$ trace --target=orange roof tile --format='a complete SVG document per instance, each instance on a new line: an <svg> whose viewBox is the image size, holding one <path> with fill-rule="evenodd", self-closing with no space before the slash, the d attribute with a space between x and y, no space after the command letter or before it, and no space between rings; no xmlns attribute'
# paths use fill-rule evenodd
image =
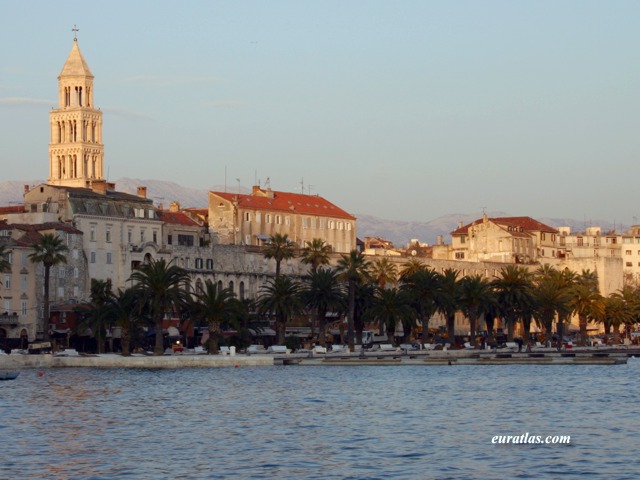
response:
<svg viewBox="0 0 640 480"><path fill-rule="evenodd" d="M157 212L161 220L166 223L170 224L186 226L199 226L199 224L193 220L187 215L183 213L179 212L172 212L164 210L158 210Z"/></svg>
<svg viewBox="0 0 640 480"><path fill-rule="evenodd" d="M506 217L488 218L488 220L498 225L505 226L514 226L521 227L524 231L529 232L539 231L551 233L558 233L557 229L546 225L528 216L521 217ZM467 235L469 227L482 223L484 219L480 218L471 223L457 229L450 234L453 235Z"/></svg>
<svg viewBox="0 0 640 480"><path fill-rule="evenodd" d="M237 202L239 208L255 210L265 210L287 212L302 214L333 217L355 220L354 216L336 206L322 197L318 196L284 192L273 191L273 197L257 195L251 195L220 192L210 192L230 202Z"/></svg>

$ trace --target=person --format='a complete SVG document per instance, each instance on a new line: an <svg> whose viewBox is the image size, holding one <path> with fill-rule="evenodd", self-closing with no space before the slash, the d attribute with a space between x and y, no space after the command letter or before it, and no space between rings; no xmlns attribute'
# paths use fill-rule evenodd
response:
<svg viewBox="0 0 640 480"><path fill-rule="evenodd" d="M531 341L527 343L526 351L527 353L531 353L532 349Z"/></svg>
<svg viewBox="0 0 640 480"><path fill-rule="evenodd" d="M522 348L523 342L522 338L518 337L516 340L516 342L518 345L518 352L521 352Z"/></svg>

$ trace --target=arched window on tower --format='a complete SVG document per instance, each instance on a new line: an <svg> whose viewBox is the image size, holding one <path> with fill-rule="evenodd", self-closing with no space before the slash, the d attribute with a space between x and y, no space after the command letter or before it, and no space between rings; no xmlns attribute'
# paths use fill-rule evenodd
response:
<svg viewBox="0 0 640 480"><path fill-rule="evenodd" d="M72 128L73 134L73 142L76 142L77 140L77 124L76 120L73 120L73 130Z"/></svg>
<svg viewBox="0 0 640 480"><path fill-rule="evenodd" d="M239 296L240 300L244 300L245 298L245 285L243 281L241 281L239 285Z"/></svg>
<svg viewBox="0 0 640 480"><path fill-rule="evenodd" d="M61 124L61 122L57 122L57 132L58 130L57 139L57 143L61 143L62 141L62 136L63 128Z"/></svg>

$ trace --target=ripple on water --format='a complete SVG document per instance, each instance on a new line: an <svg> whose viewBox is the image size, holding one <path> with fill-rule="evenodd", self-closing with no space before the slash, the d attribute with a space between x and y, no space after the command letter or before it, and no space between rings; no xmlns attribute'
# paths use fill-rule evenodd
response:
<svg viewBox="0 0 640 480"><path fill-rule="evenodd" d="M440 368L436 367L267 367L236 369L128 370L59 369L46 371L43 378L28 369L15 381L0 383L0 431L5 442L0 452L3 475L36 478L228 478L408 478L532 478L549 477L632 478L640 427L634 408L640 364L621 366L499 366ZM570 445L499 445L491 443L495 435L524 435L571 435Z"/></svg>

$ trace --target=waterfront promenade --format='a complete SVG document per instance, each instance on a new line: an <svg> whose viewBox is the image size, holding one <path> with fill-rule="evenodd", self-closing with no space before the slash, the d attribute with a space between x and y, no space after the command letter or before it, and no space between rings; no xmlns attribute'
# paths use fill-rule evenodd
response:
<svg viewBox="0 0 640 480"><path fill-rule="evenodd" d="M106 368L132 368L249 367L283 365L317 366L348 365L416 365L432 366L441 365L496 365L517 364L540 365L569 365L578 364L611 365L626 364L629 358L636 357L640 358L640 348L587 348L560 352L550 348L544 351L524 352L477 350L422 351L402 350L391 352L376 351L317 354L305 351L296 353L284 354L191 355L185 354L156 356L150 355L134 355L126 357L116 354L62 356L49 354L24 354L0 355L0 369L85 367Z"/></svg>

